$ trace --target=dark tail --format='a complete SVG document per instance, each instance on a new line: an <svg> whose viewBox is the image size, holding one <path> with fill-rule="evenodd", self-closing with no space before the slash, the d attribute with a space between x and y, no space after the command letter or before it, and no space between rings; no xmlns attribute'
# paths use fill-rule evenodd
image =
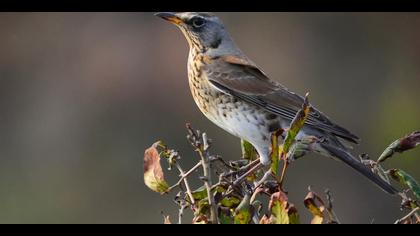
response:
<svg viewBox="0 0 420 236"><path fill-rule="evenodd" d="M383 190L388 193L393 195L397 193L399 192L393 187L377 175L372 172L369 168L359 161L352 156L351 154L344 150L325 143L321 143L321 147L327 151L332 156L342 161L365 176L377 185Z"/></svg>

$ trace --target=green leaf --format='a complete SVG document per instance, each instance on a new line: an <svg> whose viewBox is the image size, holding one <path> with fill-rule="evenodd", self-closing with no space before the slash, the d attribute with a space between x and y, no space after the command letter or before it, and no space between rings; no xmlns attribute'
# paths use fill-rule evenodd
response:
<svg viewBox="0 0 420 236"><path fill-rule="evenodd" d="M307 209L312 213L313 217L312 221L311 219L311 224L322 224L324 219L325 205L321 198L315 193L311 191L310 191L306 197L305 196L304 204Z"/></svg>
<svg viewBox="0 0 420 236"><path fill-rule="evenodd" d="M305 97L304 104L303 102L302 107L297 113L292 121L283 144L282 156L287 154L297 135L303 126L309 114L310 108L308 97L308 92Z"/></svg>
<svg viewBox="0 0 420 236"><path fill-rule="evenodd" d="M191 192L194 199L195 200L197 201L207 198L208 194L207 196L207 190L205 186L202 186L197 189Z"/></svg>
<svg viewBox="0 0 420 236"><path fill-rule="evenodd" d="M279 132L277 131L271 134L271 151L270 155L271 161L271 172L275 175L277 175L279 168L279 148L278 140Z"/></svg>
<svg viewBox="0 0 420 236"><path fill-rule="evenodd" d="M219 220L220 224L233 224L234 222L233 217L228 213L230 212L221 212L219 216Z"/></svg>
<svg viewBox="0 0 420 236"><path fill-rule="evenodd" d="M281 192L277 192L273 194L272 194L269 205L269 208L272 214L270 218L270 222L274 224L298 224L299 222L299 216L297 210L293 205L288 202L288 199L285 193ZM264 222L267 222L266 219L260 219Z"/></svg>
<svg viewBox="0 0 420 236"><path fill-rule="evenodd" d="M258 159L258 154L256 150L253 146L252 144L247 141L243 139L241 139L241 143L242 155L244 159L251 161Z"/></svg>
<svg viewBox="0 0 420 236"><path fill-rule="evenodd" d="M393 169L388 171L389 174L392 178L400 183L404 186L408 187L416 196L416 197L420 199L420 187L418 183L414 178L404 171L399 169Z"/></svg>
<svg viewBox="0 0 420 236"><path fill-rule="evenodd" d="M289 216L289 224L299 224L300 222L300 220L298 212L296 208L295 207L291 207L293 208L290 208L288 212Z"/></svg>
<svg viewBox="0 0 420 236"><path fill-rule="evenodd" d="M226 197L221 200L220 203L222 206L232 208L230 207L237 206L241 203L240 199L237 198L232 196L233 197Z"/></svg>
<svg viewBox="0 0 420 236"><path fill-rule="evenodd" d="M235 210L234 219L234 223L237 224L247 224L251 221L252 217L250 202L250 196L248 193L243 199L239 205Z"/></svg>
<svg viewBox="0 0 420 236"><path fill-rule="evenodd" d="M412 133L391 143L384 151L378 159L378 163L384 161L389 158L393 156L395 152L401 153L408 150L415 148L416 146L420 144L420 131L416 131Z"/></svg>
<svg viewBox="0 0 420 236"><path fill-rule="evenodd" d="M198 202L197 212L196 210L195 215L197 217L201 215L205 216L209 213L210 207L208 200L209 199L203 199L199 201Z"/></svg>
<svg viewBox="0 0 420 236"><path fill-rule="evenodd" d="M160 164L160 156L157 147L160 142L157 142L145 151L144 158L144 179L145 185L151 189L151 190L162 194L167 192L169 188L168 184L165 180L164 175L162 168Z"/></svg>

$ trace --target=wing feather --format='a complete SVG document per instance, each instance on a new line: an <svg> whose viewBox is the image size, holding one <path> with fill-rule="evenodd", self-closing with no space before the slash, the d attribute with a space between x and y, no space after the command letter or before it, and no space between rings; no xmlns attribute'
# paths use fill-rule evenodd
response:
<svg viewBox="0 0 420 236"><path fill-rule="evenodd" d="M247 58L238 56L229 55L208 60L204 67L207 77L211 84L215 86L219 90L263 108L288 120L292 120L304 101L303 97L290 91L279 83L268 78L266 74L251 61ZM310 114L305 124L322 131L330 133L352 142L357 143L359 138L344 128L334 123L326 116L316 109L315 107L311 106Z"/></svg>

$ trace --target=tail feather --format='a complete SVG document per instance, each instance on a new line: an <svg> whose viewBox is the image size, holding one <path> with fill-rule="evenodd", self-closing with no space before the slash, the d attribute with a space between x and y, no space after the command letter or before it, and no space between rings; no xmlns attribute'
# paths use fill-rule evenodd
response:
<svg viewBox="0 0 420 236"><path fill-rule="evenodd" d="M369 179L386 192L393 195L398 193L398 191L388 183L381 178L377 175L372 172L369 168L359 161L352 156L351 154L344 150L333 146L327 143L321 143L320 146L332 156L342 161Z"/></svg>

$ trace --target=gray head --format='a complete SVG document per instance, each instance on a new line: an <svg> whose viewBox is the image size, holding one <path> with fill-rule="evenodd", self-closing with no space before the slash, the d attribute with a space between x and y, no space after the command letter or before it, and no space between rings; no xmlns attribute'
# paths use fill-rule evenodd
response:
<svg viewBox="0 0 420 236"><path fill-rule="evenodd" d="M231 38L226 31L222 22L218 17L210 13L194 12L184 12L178 13L163 12L155 14L155 15L164 19L178 26L184 34L191 48L202 52L217 53L215 51L234 54L237 50Z"/></svg>

